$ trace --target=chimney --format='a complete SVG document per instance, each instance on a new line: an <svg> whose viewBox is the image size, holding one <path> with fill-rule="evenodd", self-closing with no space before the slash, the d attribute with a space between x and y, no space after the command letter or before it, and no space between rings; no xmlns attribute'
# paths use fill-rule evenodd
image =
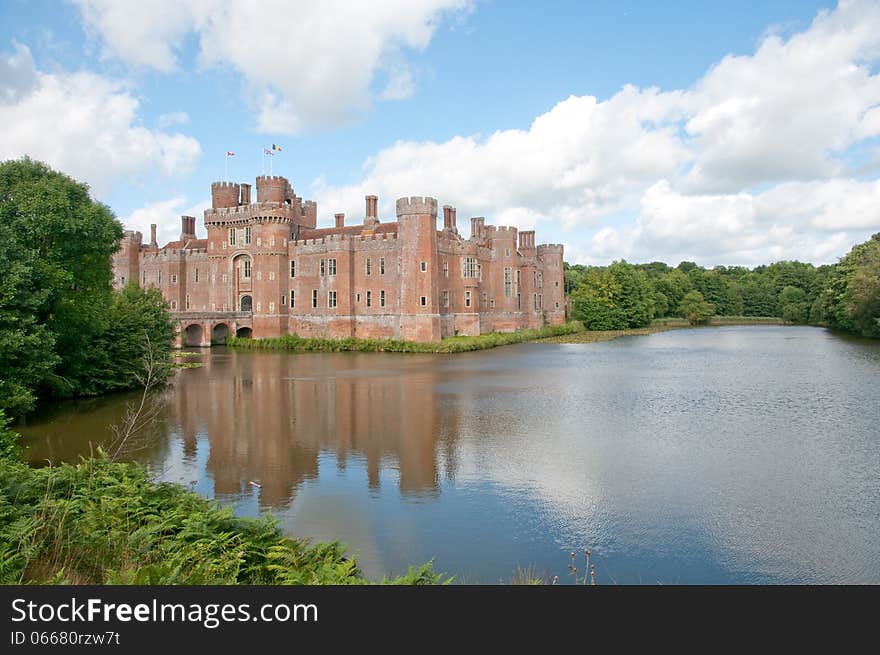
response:
<svg viewBox="0 0 880 655"><path fill-rule="evenodd" d="M180 240L183 242L189 239L195 239L195 217L189 216L181 216L181 231Z"/></svg>
<svg viewBox="0 0 880 655"><path fill-rule="evenodd" d="M338 229L343 227L344 225L344 220L345 214L343 213L336 213L335 216L335 227Z"/></svg>
<svg viewBox="0 0 880 655"><path fill-rule="evenodd" d="M479 238L483 238L485 217L471 217L471 239Z"/></svg>
<svg viewBox="0 0 880 655"><path fill-rule="evenodd" d="M366 198L366 208L365 223L378 223L378 197L374 195L368 195Z"/></svg>
<svg viewBox="0 0 880 655"><path fill-rule="evenodd" d="M151 229L151 237L150 246L157 247L157 238L156 234L157 230L157 225L152 223L150 227Z"/></svg>
<svg viewBox="0 0 880 655"><path fill-rule="evenodd" d="M251 184L241 184L241 188L240 192L241 196L240 205L247 205L251 204Z"/></svg>

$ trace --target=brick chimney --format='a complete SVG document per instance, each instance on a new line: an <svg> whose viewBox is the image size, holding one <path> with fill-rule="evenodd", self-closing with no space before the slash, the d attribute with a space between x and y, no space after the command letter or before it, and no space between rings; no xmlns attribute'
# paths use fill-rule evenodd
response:
<svg viewBox="0 0 880 655"><path fill-rule="evenodd" d="M378 197L374 195L369 195L365 197L366 203L366 211L364 225L374 225L379 223L378 214Z"/></svg>
<svg viewBox="0 0 880 655"><path fill-rule="evenodd" d="M150 229L151 227L151 237L150 246L157 247L157 224L151 224Z"/></svg>
<svg viewBox="0 0 880 655"><path fill-rule="evenodd" d="M180 240L182 244L191 239L195 239L195 217L183 215L181 218L181 229Z"/></svg>
<svg viewBox="0 0 880 655"><path fill-rule="evenodd" d="M345 214L343 213L336 213L335 216L335 227L338 229L343 227L344 225L344 220Z"/></svg>

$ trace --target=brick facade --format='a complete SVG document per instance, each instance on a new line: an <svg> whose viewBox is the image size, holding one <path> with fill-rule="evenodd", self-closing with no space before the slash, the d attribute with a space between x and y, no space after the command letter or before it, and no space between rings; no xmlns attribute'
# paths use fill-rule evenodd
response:
<svg viewBox="0 0 880 655"><path fill-rule="evenodd" d="M486 225L483 218L471 218L471 238L463 239L458 233L455 207L443 206L443 228L437 230L438 202L430 197L400 198L396 204L396 222L380 222L377 197L367 196L364 220L346 226L343 214L336 214L333 228L317 228L317 204L296 196L288 180L280 176L258 176L254 202L249 184L218 182L212 184L212 207L204 212L206 239L196 239L194 217L182 216L180 239L158 247L154 225L148 245L139 232L127 231L113 261L115 285L120 288L133 279L142 286L157 286L169 302L178 326L178 346L202 346L224 342L229 334L269 337L292 333L302 336L391 338L433 342L445 337L529 328L564 322L563 247L557 244L534 245L535 232Z"/></svg>

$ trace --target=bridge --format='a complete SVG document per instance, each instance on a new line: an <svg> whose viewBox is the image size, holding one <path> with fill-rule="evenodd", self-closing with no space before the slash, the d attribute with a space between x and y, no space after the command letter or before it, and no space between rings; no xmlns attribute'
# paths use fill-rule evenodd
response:
<svg viewBox="0 0 880 655"><path fill-rule="evenodd" d="M242 311L235 312L223 311L218 312L203 311L199 312L172 312L172 317L176 323L175 347L207 347L213 345L224 344L229 336L251 337L253 324L252 312Z"/></svg>

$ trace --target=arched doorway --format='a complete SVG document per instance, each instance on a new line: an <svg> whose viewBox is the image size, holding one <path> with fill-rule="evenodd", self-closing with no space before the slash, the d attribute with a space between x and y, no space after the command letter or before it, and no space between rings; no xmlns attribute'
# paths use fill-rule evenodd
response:
<svg viewBox="0 0 880 655"><path fill-rule="evenodd" d="M223 323L219 323L214 326L212 332L212 345L214 344L221 345L226 343L226 340L229 333L229 329L227 325Z"/></svg>
<svg viewBox="0 0 880 655"><path fill-rule="evenodd" d="M252 338L252 329L249 327L240 327L236 332L236 336L242 338Z"/></svg>
<svg viewBox="0 0 880 655"><path fill-rule="evenodd" d="M184 339L186 347L197 347L202 345L202 335L203 333L202 326L198 324L191 324L184 330Z"/></svg>
<svg viewBox="0 0 880 655"><path fill-rule="evenodd" d="M254 310L252 309L253 305L252 296L248 295L243 295L240 300L240 311L245 312L251 312Z"/></svg>

